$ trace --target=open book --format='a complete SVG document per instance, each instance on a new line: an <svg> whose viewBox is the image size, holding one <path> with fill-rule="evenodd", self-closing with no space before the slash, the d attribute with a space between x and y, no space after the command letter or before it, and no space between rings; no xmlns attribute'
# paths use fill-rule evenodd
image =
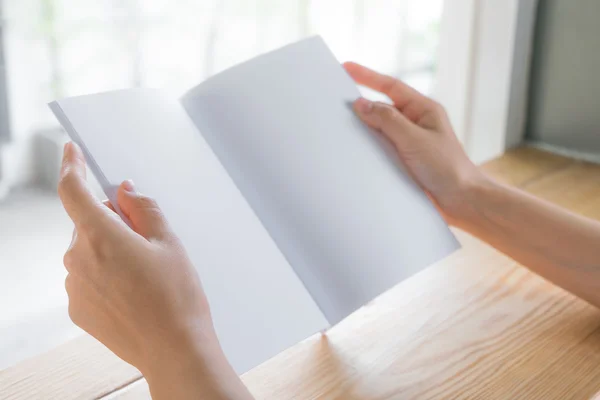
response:
<svg viewBox="0 0 600 400"><path fill-rule="evenodd" d="M140 191L156 199L176 234L180 237L199 273L211 307L217 334L229 360L240 374L299 341L338 322L392 286L453 252L459 245L425 194L407 177L384 142L354 115L350 104L360 96L357 87L319 37L313 37L256 58L210 78L177 100L155 89L133 89L62 99L49 105L72 139L82 148L91 169L116 209L116 189L124 179L132 179Z"/></svg>

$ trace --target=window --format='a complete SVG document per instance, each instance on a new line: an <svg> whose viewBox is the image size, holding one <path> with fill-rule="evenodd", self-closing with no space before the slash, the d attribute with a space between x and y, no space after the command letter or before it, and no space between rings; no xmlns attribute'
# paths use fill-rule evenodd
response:
<svg viewBox="0 0 600 400"><path fill-rule="evenodd" d="M81 0L76 3L65 0L23 0L18 2L7 1L7 55L11 86L11 104L15 130L29 130L55 122L44 104L54 98L134 86L162 87L180 93L198 83L206 77L259 54L315 33L321 34L340 60L357 60L392 75L405 76L422 90L429 91L433 74L442 0L412 1L384 0L302 0L283 2L276 0L217 0L203 1L181 0L113 0L101 1Z"/></svg>
<svg viewBox="0 0 600 400"><path fill-rule="evenodd" d="M4 0L5 23L3 27L12 143L0 149L0 161L12 168L12 186L35 186L40 173L58 174L54 166L39 164L46 150L35 147L33 139L48 131L59 132L58 125L45 104L55 98L137 86L158 87L180 94L211 75L259 54L313 34L321 34L340 60L355 60L389 74L402 77L422 91L430 92L434 78L439 25L443 0L300 0L292 1L264 0L245 1L239 0L77 0ZM68 321L63 281L62 255L71 238L71 225L53 191L28 190L14 190L0 206L0 268L0 328L6 347L0 349L0 368L53 347L78 333Z"/></svg>

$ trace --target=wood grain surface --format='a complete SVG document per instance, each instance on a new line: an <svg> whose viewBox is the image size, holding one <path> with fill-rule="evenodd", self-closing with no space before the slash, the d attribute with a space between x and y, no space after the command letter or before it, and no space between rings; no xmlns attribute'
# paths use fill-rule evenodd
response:
<svg viewBox="0 0 600 400"><path fill-rule="evenodd" d="M324 334L311 337L244 375L243 379L258 399L588 399L600 390L600 311L538 277L474 238L456 231L464 247L459 252L402 283ZM100 344L88 337L83 337L41 356L0 372L0 399L149 399L147 386L137 371L114 356ZM497 178L587 216L600 219L600 167L571 160L523 147L481 167Z"/></svg>

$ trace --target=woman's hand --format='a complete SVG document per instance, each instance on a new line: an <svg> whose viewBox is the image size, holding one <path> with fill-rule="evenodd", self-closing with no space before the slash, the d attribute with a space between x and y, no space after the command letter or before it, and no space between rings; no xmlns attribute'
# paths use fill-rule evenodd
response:
<svg viewBox="0 0 600 400"><path fill-rule="evenodd" d="M360 98L354 105L356 113L366 124L380 132L394 145L401 160L417 183L429 194L449 223L455 224L462 215L463 194L471 186L485 179L483 175L467 157L455 135L446 113L442 106L398 80L378 73L355 63L345 63L344 68L357 83L387 95L394 102L393 106L378 102L373 102Z"/></svg>
<svg viewBox="0 0 600 400"><path fill-rule="evenodd" d="M126 225L116 213L92 195L85 178L85 160L77 145L70 143L65 146L59 191L63 205L75 225L73 240L64 257L64 263L68 273L65 284L69 299L69 314L74 323L96 338L121 358L135 366L145 375L154 398L198 398L204 395L213 398L247 398L249 394L224 357L213 329L209 308L196 271L179 241L170 229L157 204L151 199L136 192L132 182L125 181L118 190L118 202L121 209L130 221L132 228Z"/></svg>
<svg viewBox="0 0 600 400"><path fill-rule="evenodd" d="M364 122L380 132L393 143L401 159L415 179L437 204L448 222L476 236L552 282L600 307L600 223L569 212L554 205L487 178L470 162L454 134L446 114L441 106L396 79L382 75L356 64L348 63L344 67L356 82L388 95L394 101L394 106L359 99L355 104L355 110Z"/></svg>

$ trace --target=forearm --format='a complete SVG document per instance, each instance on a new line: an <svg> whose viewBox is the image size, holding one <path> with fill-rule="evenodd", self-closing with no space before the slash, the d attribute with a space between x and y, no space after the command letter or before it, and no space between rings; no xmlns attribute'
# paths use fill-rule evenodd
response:
<svg viewBox="0 0 600 400"><path fill-rule="evenodd" d="M518 190L487 179L484 179L466 190L461 215L454 219L456 225L485 241L538 274L600 308L600 223L575 214Z"/></svg>

